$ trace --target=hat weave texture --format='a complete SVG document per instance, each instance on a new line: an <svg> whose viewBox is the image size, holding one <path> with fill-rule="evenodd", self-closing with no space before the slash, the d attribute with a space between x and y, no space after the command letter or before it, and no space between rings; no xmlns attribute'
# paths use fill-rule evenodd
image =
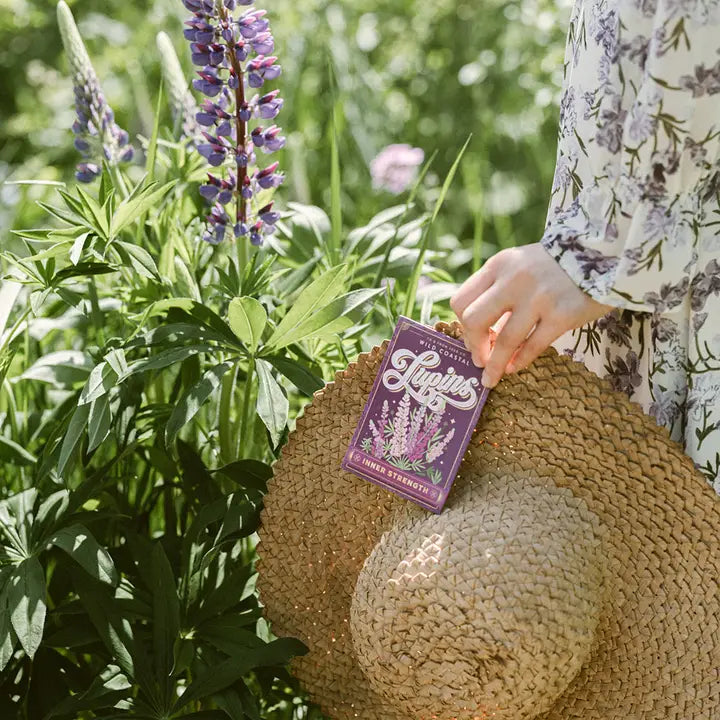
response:
<svg viewBox="0 0 720 720"><path fill-rule="evenodd" d="M299 637L311 651L293 662L293 671L330 718L374 720L526 720L719 720L720 708L720 499L674 441L633 403L582 366L550 349L525 371L505 378L489 397L442 514L435 515L341 469L340 462L350 442L388 342L363 355L314 396L284 448L266 497L258 548L259 592L275 634ZM460 325L440 323L435 328L459 338Z"/></svg>

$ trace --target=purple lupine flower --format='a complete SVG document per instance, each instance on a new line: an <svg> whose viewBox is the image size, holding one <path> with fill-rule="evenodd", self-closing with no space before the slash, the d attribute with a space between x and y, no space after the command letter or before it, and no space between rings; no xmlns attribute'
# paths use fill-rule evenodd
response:
<svg viewBox="0 0 720 720"><path fill-rule="evenodd" d="M383 403L380 417L378 425L379 431L374 437L373 446L373 454L377 457L384 457L384 434L389 412L389 404L386 398Z"/></svg>
<svg viewBox="0 0 720 720"><path fill-rule="evenodd" d="M193 64L199 68L192 86L207 97L197 112L196 120L203 128L203 140L197 143L198 152L217 170L200 188L200 193L212 206L204 239L215 244L231 233L237 238L246 236L253 245L260 245L265 237L273 233L280 216L274 209L269 195L285 180L276 161L263 168L257 165L256 149L262 149L263 153L273 153L283 148L286 141L277 125L264 126L263 121L275 119L284 104L277 89L250 97L249 90L263 88L266 83L277 79L282 71L274 54L275 42L264 10L251 7L254 0L182 0L193 16L186 22L185 37L189 41ZM235 205L234 217L224 208L234 199Z"/></svg>
<svg viewBox="0 0 720 720"><path fill-rule="evenodd" d="M417 407L412 417L407 443L408 449L413 447L421 427L425 414L425 409L422 405L421 407Z"/></svg>
<svg viewBox="0 0 720 720"><path fill-rule="evenodd" d="M431 413L426 417L424 427L422 431L416 439L413 446L407 450L408 457L411 461L421 458L424 454L430 442L439 428L444 414L444 409L437 412Z"/></svg>
<svg viewBox="0 0 720 720"><path fill-rule="evenodd" d="M371 161L370 170L374 188L379 189L384 189L393 194L400 194L406 190L414 180L417 174L417 170L424 160L424 153L422 149L412 147L406 144L394 144L386 147Z"/></svg>
<svg viewBox="0 0 720 720"><path fill-rule="evenodd" d="M399 457L406 453L406 445L410 406L410 396L406 392L399 404L393 420L393 433L391 437L390 454L394 457Z"/></svg>
<svg viewBox="0 0 720 720"><path fill-rule="evenodd" d="M74 145L83 157L83 161L77 165L76 178L79 182L88 183L101 174L101 163L103 158L112 166L132 160L134 151L129 142L129 134L115 123L114 114L104 97L98 79L70 10L64 0L60 0L57 7L58 23L64 47L71 67L77 118L73 124L72 129L75 136Z"/></svg>
<svg viewBox="0 0 720 720"><path fill-rule="evenodd" d="M444 437L443 439L433 445L427 452L426 459L428 463L432 463L441 456L443 452L454 436L455 430L453 427Z"/></svg>
<svg viewBox="0 0 720 720"><path fill-rule="evenodd" d="M382 426L378 427L373 420L369 420L369 426L373 437L371 446L372 450L372 454L376 457L382 458L383 454L383 441Z"/></svg>

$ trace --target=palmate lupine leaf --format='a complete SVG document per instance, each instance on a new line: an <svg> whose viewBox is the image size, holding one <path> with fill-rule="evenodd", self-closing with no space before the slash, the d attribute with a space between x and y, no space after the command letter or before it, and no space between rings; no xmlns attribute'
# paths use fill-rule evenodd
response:
<svg viewBox="0 0 720 720"><path fill-rule="evenodd" d="M228 313L228 323L237 336L248 348L250 352L254 353L258 346L267 321L267 312L257 299L250 297L237 297L230 302Z"/></svg>
<svg viewBox="0 0 720 720"><path fill-rule="evenodd" d="M25 652L32 658L39 647L42 639L46 613L46 590L45 573L37 557L33 556L25 560L13 570L7 581L7 604L12 626Z"/></svg>
<svg viewBox="0 0 720 720"><path fill-rule="evenodd" d="M140 183L132 194L116 207L109 229L109 238L115 238L124 229L152 207L160 203L175 185L177 181L173 180L161 186L157 183L151 183L147 185Z"/></svg>
<svg viewBox="0 0 720 720"><path fill-rule="evenodd" d="M217 693L231 685L238 679L254 668L287 664L292 657L307 654L308 648L301 642L293 638L279 638L260 647L253 648L251 652L245 652L240 655L236 655L216 665L191 683L172 709L174 713L185 707L191 702Z"/></svg>
<svg viewBox="0 0 720 720"><path fill-rule="evenodd" d="M267 341L267 347L279 349L296 341L297 329L315 313L341 294L344 287L347 274L347 265L340 265L325 272L302 291Z"/></svg>
<svg viewBox="0 0 720 720"><path fill-rule="evenodd" d="M100 545L90 531L81 524L73 524L58 531L49 538L48 543L61 549L88 573L92 577L101 582L111 585L117 585L119 578L112 559L108 552Z"/></svg>
<svg viewBox="0 0 720 720"><path fill-rule="evenodd" d="M281 374L291 381L300 392L310 397L318 390L324 387L324 380L305 365L299 361L283 355L274 355L272 356L264 356L264 359L274 366Z"/></svg>
<svg viewBox="0 0 720 720"><path fill-rule="evenodd" d="M0 462L12 463L18 466L25 465L30 465L35 463L37 459L34 455L13 440L0 435Z"/></svg>
<svg viewBox="0 0 720 720"><path fill-rule="evenodd" d="M183 316L183 321L200 327L210 334L207 340L216 340L223 343L228 349L245 351L244 347L230 327L220 316L207 306L190 298L175 297L167 300L161 300L154 303L144 312L138 323L138 328L145 326L146 321L150 318L163 313L171 313L176 311Z"/></svg>
<svg viewBox="0 0 720 720"><path fill-rule="evenodd" d="M266 348L272 352L296 343L318 337L325 337L349 329L369 310L371 301L385 290L381 289L367 289L357 290L342 294L346 282L347 268L344 264L324 273L303 290L266 342Z"/></svg>
<svg viewBox="0 0 720 720"><path fill-rule="evenodd" d="M256 364L258 383L257 412L270 434L273 445L277 447L288 420L289 408L289 402L283 390L273 376L271 365L264 360L258 359Z"/></svg>
<svg viewBox="0 0 720 720"><path fill-rule="evenodd" d="M8 589L6 580L12 570L8 567L0 569L0 671L2 671L12 657L17 643L17 636L13 628L8 610Z"/></svg>
<svg viewBox="0 0 720 720"><path fill-rule="evenodd" d="M165 433L165 445L171 445L179 431L195 416L206 402L219 390L223 376L233 367L234 363L224 362L207 370L198 382L188 388L177 403L167 423Z"/></svg>
<svg viewBox="0 0 720 720"><path fill-rule="evenodd" d="M154 543L151 559L151 568L154 581L152 585L153 625L152 630L155 673L160 690L163 707L169 707L173 693L172 672L174 664L174 647L176 639L180 636L181 610L173 569L160 541Z"/></svg>
<svg viewBox="0 0 720 720"><path fill-rule="evenodd" d="M0 533L4 534L10 544L15 550L20 560L32 556L32 531L35 514L34 510L38 495L38 488L31 487L0 501Z"/></svg>
<svg viewBox="0 0 720 720"><path fill-rule="evenodd" d="M119 666L127 678L136 682L153 702L157 702L157 687L150 666L150 661L143 645L136 636L133 628L109 587L92 580L82 571L72 572L73 585L98 635L112 656L112 661Z"/></svg>
<svg viewBox="0 0 720 720"><path fill-rule="evenodd" d="M234 482L244 489L257 490L263 493L267 493L267 480L273 475L271 467L267 464L258 460L252 459L241 459L243 460L234 461L211 472L220 474Z"/></svg>
<svg viewBox="0 0 720 720"><path fill-rule="evenodd" d="M117 702L129 696L132 686L119 666L112 664L108 664L93 681L89 688L85 691L66 698L56 705L46 716L46 720L62 715L76 714L84 710L100 709L114 706Z"/></svg>

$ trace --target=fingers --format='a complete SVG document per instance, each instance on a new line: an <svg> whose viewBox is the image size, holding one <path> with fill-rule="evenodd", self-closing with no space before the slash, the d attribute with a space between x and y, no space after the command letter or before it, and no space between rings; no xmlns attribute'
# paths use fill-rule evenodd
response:
<svg viewBox="0 0 720 720"><path fill-rule="evenodd" d="M509 300L506 294L494 285L491 288L471 302L461 314L460 319L463 326L466 343L472 352L473 362L480 367L484 367L488 361L491 349L490 334L490 329L507 311L512 309L508 306Z"/></svg>
<svg viewBox="0 0 720 720"><path fill-rule="evenodd" d="M492 327L492 329L496 335L500 333L503 329L507 322L512 316L512 312L505 312L500 318Z"/></svg>
<svg viewBox="0 0 720 720"><path fill-rule="evenodd" d="M462 321L462 316L468 306L491 287L494 281L494 276L487 264L483 268L475 273L462 284L450 301L451 308L458 318Z"/></svg>
<svg viewBox="0 0 720 720"><path fill-rule="evenodd" d="M564 332L556 325L539 321L535 329L521 347L508 366L506 372L512 373L525 368L529 365L557 339Z"/></svg>
<svg viewBox="0 0 720 720"><path fill-rule="evenodd" d="M523 308L512 313L505 323L498 335L485 367L482 378L482 382L485 387L494 387L499 381L514 354L531 333L539 318L527 308Z"/></svg>

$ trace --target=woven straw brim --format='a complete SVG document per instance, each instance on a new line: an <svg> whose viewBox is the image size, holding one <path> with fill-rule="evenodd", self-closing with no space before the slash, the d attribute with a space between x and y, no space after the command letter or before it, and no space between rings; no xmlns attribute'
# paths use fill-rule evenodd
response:
<svg viewBox="0 0 720 720"><path fill-rule="evenodd" d="M490 498L489 486L509 487L523 476L560 491L561 498L583 510L585 527L599 530L589 538L602 537L603 575L595 603L577 593L590 612L594 640L586 658L549 709L519 716L558 720L715 720L720 719L720 500L682 451L642 410L578 363L549 350L526 371L504 379L490 395L443 512L431 520L422 509L342 470L339 464L349 444L388 342L361 356L314 397L283 450L265 500L259 544L259 591L274 633L301 638L311 651L293 663L293 671L331 719L418 720L432 715L411 714L383 698L383 687L369 682L358 661L350 630L353 598L363 566L385 533L407 524L409 516L431 528L456 512L474 485L479 507ZM456 716L462 720L488 716L484 708L469 708ZM452 636L452 620L436 630L437 637ZM440 324L437 328L458 338L460 326ZM548 555L548 566L555 562L556 553Z"/></svg>

